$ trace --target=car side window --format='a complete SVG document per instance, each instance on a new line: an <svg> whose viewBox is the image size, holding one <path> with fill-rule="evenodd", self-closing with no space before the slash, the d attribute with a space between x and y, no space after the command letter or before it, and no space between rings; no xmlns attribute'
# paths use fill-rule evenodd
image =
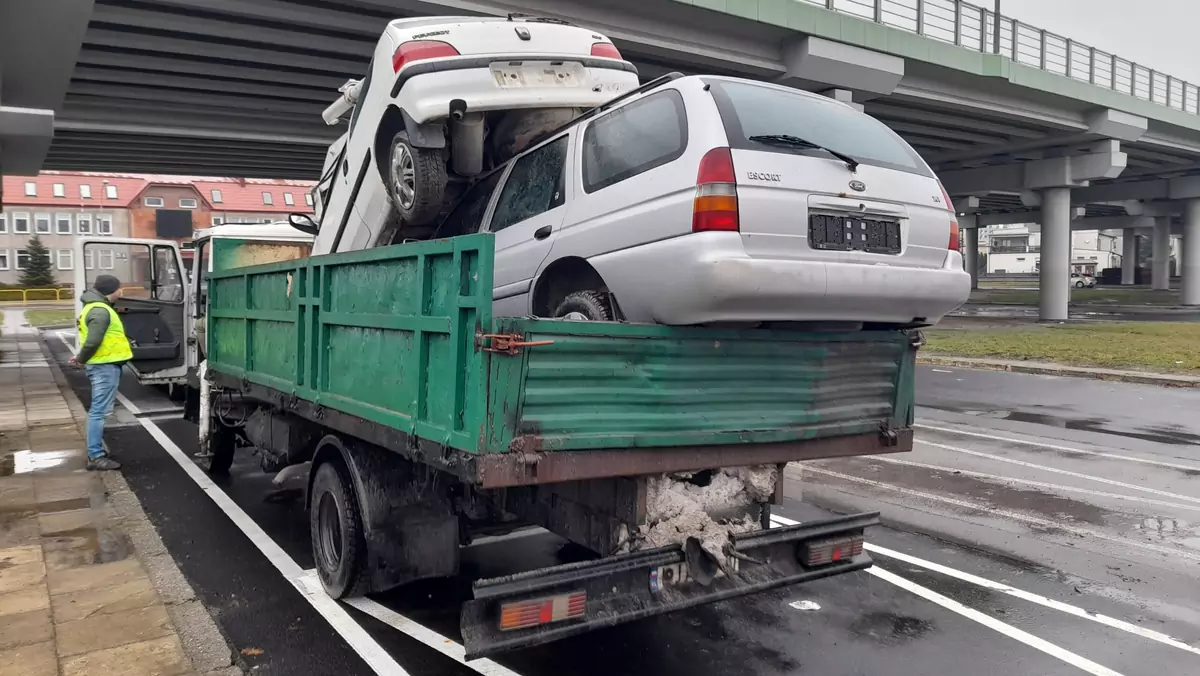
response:
<svg viewBox="0 0 1200 676"><path fill-rule="evenodd" d="M438 227L435 237L451 237L479 232L482 228L482 222L491 198L504 171L500 169L482 179L470 188L451 212Z"/></svg>
<svg viewBox="0 0 1200 676"><path fill-rule="evenodd" d="M565 204L564 177L568 147L568 136L564 135L516 159L500 194L492 220L490 230L496 232Z"/></svg>
<svg viewBox="0 0 1200 676"><path fill-rule="evenodd" d="M592 193L671 162L683 155L688 141L687 120L683 98L677 90L664 90L616 109L590 123L583 134L582 173L584 191Z"/></svg>

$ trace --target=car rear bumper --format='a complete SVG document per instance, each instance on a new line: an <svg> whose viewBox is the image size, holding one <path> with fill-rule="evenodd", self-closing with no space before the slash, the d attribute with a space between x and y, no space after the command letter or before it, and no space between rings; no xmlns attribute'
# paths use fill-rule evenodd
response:
<svg viewBox="0 0 1200 676"><path fill-rule="evenodd" d="M639 85L636 68L627 62L610 59L588 58L557 55L524 55L517 59L506 59L498 56L452 59L411 66L399 74L392 88L392 96L418 124L444 118L449 114L448 104L452 99L463 99L468 111L479 111L538 108L591 108L602 104ZM491 69L492 62L504 63L535 62L582 63L588 77L581 87L544 87L502 88L496 85Z"/></svg>
<svg viewBox="0 0 1200 676"><path fill-rule="evenodd" d="M950 251L942 268L912 268L883 264L869 265L812 260L752 258L745 253L740 234L715 232L687 235L615 252L589 259L613 293L629 321L682 325L722 322L797 321L858 321L902 324L936 322L967 300L970 292L970 275L963 270L961 254Z"/></svg>

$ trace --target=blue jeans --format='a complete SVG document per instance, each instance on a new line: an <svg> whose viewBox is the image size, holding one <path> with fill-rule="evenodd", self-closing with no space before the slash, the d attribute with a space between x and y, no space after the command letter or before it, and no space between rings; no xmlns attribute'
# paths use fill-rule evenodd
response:
<svg viewBox="0 0 1200 676"><path fill-rule="evenodd" d="M106 419L111 412L116 398L122 367L115 364L87 364L85 368L91 387L91 400L87 428L87 439L88 457L92 459L104 456L103 432Z"/></svg>

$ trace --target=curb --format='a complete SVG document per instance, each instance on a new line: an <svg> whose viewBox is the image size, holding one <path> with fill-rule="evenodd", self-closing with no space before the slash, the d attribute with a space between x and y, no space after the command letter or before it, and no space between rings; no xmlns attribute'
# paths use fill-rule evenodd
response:
<svg viewBox="0 0 1200 676"><path fill-rule="evenodd" d="M919 355L917 359L918 364L1041 375L1045 375L1131 383L1178 388L1200 388L1200 377L1182 376L1163 374L1089 368L1031 362L1030 363L954 357L937 355Z"/></svg>

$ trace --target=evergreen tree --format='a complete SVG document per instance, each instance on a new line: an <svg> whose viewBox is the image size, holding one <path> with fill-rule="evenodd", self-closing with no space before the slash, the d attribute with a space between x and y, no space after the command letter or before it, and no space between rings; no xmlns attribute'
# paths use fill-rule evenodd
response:
<svg viewBox="0 0 1200 676"><path fill-rule="evenodd" d="M56 282L49 251L36 234L29 242L27 246L28 260L20 278L20 285L26 288L45 288L54 286Z"/></svg>

